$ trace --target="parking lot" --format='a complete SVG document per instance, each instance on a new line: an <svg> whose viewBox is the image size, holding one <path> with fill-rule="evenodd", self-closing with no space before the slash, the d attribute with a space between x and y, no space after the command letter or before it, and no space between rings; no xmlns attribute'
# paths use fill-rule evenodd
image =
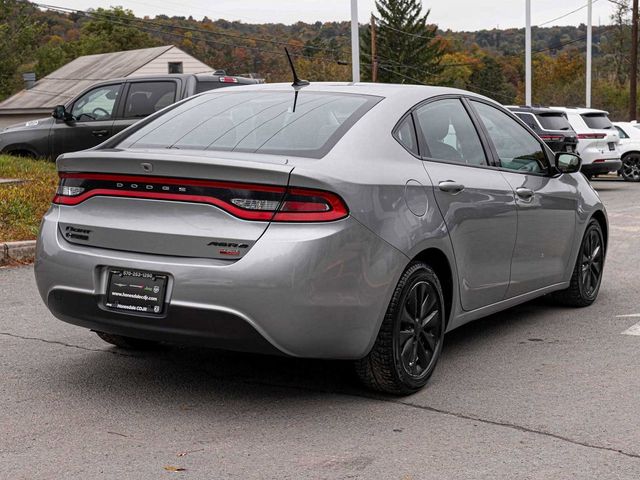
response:
<svg viewBox="0 0 640 480"><path fill-rule="evenodd" d="M13 479L130 478L256 479L273 478L486 479L640 478L640 328L633 328L640 320L638 293L640 254L640 185L611 179L594 181L609 211L610 246L602 289L596 305L586 309L558 308L543 298L458 329L447 335L443 357L429 385L415 396L399 398L377 396L358 388L348 364L219 352L189 348L173 348L160 352L133 353L109 347L89 331L56 321L43 306L36 290L31 267L0 268L0 477Z"/></svg>

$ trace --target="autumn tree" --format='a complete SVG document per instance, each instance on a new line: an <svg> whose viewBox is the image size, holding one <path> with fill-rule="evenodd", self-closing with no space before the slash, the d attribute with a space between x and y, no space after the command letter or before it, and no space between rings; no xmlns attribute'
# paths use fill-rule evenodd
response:
<svg viewBox="0 0 640 480"><path fill-rule="evenodd" d="M378 81L390 83L428 83L443 70L440 65L443 54L443 48L437 35L437 25L428 24L429 10L423 11L421 0L376 0L377 43ZM362 34L361 47L363 63L372 65L371 38L371 30L368 26ZM367 65L363 70L364 80L371 80L371 68Z"/></svg>

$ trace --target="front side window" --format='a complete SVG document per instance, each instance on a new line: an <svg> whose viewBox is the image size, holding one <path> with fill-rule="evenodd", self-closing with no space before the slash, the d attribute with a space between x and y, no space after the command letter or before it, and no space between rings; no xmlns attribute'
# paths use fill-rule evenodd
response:
<svg viewBox="0 0 640 480"><path fill-rule="evenodd" d="M476 165L487 165L486 156L477 132L466 110L459 99L444 99L427 104L417 109L415 113L415 117L418 123L418 131L422 136L428 150L428 156L435 159L458 163Z"/></svg>
<svg viewBox="0 0 640 480"><path fill-rule="evenodd" d="M486 129L498 155L502 168L527 173L543 173L547 171L547 159L542 145L524 128L517 122L505 113L494 107L481 102L471 100L473 105Z"/></svg>
<svg viewBox="0 0 640 480"><path fill-rule="evenodd" d="M96 88L82 95L78 100L74 102L71 113L77 122L82 122L104 120L108 120L113 118L114 109L121 86L120 84L97 87Z"/></svg>
<svg viewBox="0 0 640 480"><path fill-rule="evenodd" d="M119 145L125 148L165 148L245 152L299 156L319 158L328 152L355 122L379 101L377 96L298 91L297 101L292 91L240 91L243 89L223 89L227 92L204 94L187 100L133 133Z"/></svg>
<svg viewBox="0 0 640 480"><path fill-rule="evenodd" d="M131 84L126 98L124 116L126 118L143 118L162 109L174 103L176 91L176 82L137 82Z"/></svg>

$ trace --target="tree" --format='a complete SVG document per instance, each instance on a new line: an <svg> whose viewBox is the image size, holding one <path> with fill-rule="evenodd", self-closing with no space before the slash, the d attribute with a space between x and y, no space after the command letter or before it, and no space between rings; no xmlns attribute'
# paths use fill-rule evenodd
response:
<svg viewBox="0 0 640 480"><path fill-rule="evenodd" d="M11 94L23 84L20 74L25 59L32 57L43 27L34 17L36 9L28 2L19 0L0 0L0 100Z"/></svg>
<svg viewBox="0 0 640 480"><path fill-rule="evenodd" d="M505 104L513 103L515 96L515 87L506 81L502 67L496 59L487 55L482 58L482 62L475 68L469 79L468 89L489 97L494 99L499 102Z"/></svg>
<svg viewBox="0 0 640 480"><path fill-rule="evenodd" d="M421 0L378 0L375 2L378 13L376 19L377 33L378 81L390 83L430 83L442 70L440 63L444 53L442 44L437 34L437 25L429 25L427 22L430 10L423 13ZM368 26L361 36L363 63L372 65L371 50L371 30ZM367 80L371 80L371 67L364 67L362 76Z"/></svg>

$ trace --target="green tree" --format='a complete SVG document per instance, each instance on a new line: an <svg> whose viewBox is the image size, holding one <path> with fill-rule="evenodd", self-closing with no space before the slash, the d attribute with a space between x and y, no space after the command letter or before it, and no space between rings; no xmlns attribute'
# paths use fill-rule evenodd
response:
<svg viewBox="0 0 640 480"><path fill-rule="evenodd" d="M20 74L25 60L31 58L37 46L37 43L43 27L35 18L36 9L28 2L20 0L0 0L0 100L10 95L22 86L22 80Z"/></svg>
<svg viewBox="0 0 640 480"><path fill-rule="evenodd" d="M501 65L495 58L487 55L483 57L481 62L477 65L470 77L467 88L470 90L494 99L499 102L505 104L513 103L516 93L515 89L512 84L507 82Z"/></svg>
<svg viewBox="0 0 640 480"><path fill-rule="evenodd" d="M377 32L378 81L390 83L430 83L442 70L440 64L444 51L440 40L437 36L437 25L427 24L430 9L423 13L421 0L376 0L376 8L379 14L376 18ZM371 49L371 29L367 26L361 37L363 63L372 64ZM364 65L363 76L365 80L371 80L371 67Z"/></svg>

